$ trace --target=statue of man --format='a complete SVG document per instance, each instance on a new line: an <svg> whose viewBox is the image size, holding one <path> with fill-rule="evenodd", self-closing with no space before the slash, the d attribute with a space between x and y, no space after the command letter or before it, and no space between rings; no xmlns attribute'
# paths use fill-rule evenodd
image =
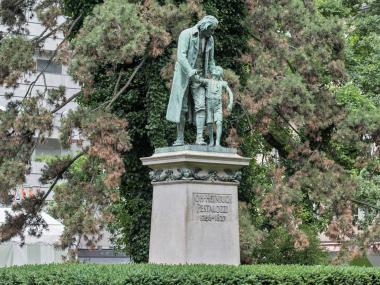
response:
<svg viewBox="0 0 380 285"><path fill-rule="evenodd" d="M184 132L186 117L186 113L191 123L194 119L193 111L195 113L195 122L197 131L196 144L205 144L203 137L206 116L205 105L205 87L196 79L200 77L206 78L210 71L215 67L214 54L214 44L213 35L219 21L213 16L206 16L196 24L196 25L181 32L178 42L177 57L169 102L167 110L166 119L173 122L177 123L177 138L173 145L184 145Z"/></svg>

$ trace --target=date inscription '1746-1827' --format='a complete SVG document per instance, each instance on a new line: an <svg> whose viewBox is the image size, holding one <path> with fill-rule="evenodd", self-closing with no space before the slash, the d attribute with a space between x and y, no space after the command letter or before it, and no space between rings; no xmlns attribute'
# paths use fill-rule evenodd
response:
<svg viewBox="0 0 380 285"><path fill-rule="evenodd" d="M192 202L192 206L193 220L203 222L225 222L231 220L231 216L232 194L225 194L203 193L193 193Z"/></svg>

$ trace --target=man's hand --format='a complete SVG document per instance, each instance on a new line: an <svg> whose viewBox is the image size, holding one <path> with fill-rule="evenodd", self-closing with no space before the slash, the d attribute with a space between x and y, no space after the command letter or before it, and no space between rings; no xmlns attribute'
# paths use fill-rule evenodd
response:
<svg viewBox="0 0 380 285"><path fill-rule="evenodd" d="M196 82L200 82L201 80L200 76L197 74L196 74L194 79Z"/></svg>
<svg viewBox="0 0 380 285"><path fill-rule="evenodd" d="M199 83L200 81L200 77L197 73L195 74L192 76L191 76L190 80L193 82Z"/></svg>

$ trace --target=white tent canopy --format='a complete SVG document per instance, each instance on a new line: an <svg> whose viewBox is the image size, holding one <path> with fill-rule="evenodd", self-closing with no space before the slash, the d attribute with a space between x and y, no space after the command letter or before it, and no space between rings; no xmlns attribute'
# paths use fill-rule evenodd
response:
<svg viewBox="0 0 380 285"><path fill-rule="evenodd" d="M48 225L48 230L44 231L41 237L39 238L25 234L25 245L21 247L19 246L20 242L20 237L13 237L10 241L0 244L0 267L5 266L32 264L53 263L62 262L63 258L67 253L54 246L59 242L60 235L63 233L64 227L60 222L43 211L42 216ZM12 210L9 208L0 208L0 224L5 223L6 212L12 214Z"/></svg>

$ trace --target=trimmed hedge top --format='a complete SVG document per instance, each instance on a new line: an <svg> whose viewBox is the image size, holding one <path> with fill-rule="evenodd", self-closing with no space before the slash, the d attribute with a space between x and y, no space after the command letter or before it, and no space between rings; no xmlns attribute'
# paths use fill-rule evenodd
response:
<svg viewBox="0 0 380 285"><path fill-rule="evenodd" d="M341 284L350 285L380 285L380 270L375 268L368 268L348 266L344 267L322 266L303 266L293 265L285 266L265 265L241 266L185 265L181 266L151 265L147 264L141 265L106 265L84 264L58 264L53 265L31 265L18 267L0 268L0 285L27 284L63 284L67 285L100 284L105 284L167 285L246 285L250 284L261 285L277 284L288 285L314 284L319 285Z"/></svg>

